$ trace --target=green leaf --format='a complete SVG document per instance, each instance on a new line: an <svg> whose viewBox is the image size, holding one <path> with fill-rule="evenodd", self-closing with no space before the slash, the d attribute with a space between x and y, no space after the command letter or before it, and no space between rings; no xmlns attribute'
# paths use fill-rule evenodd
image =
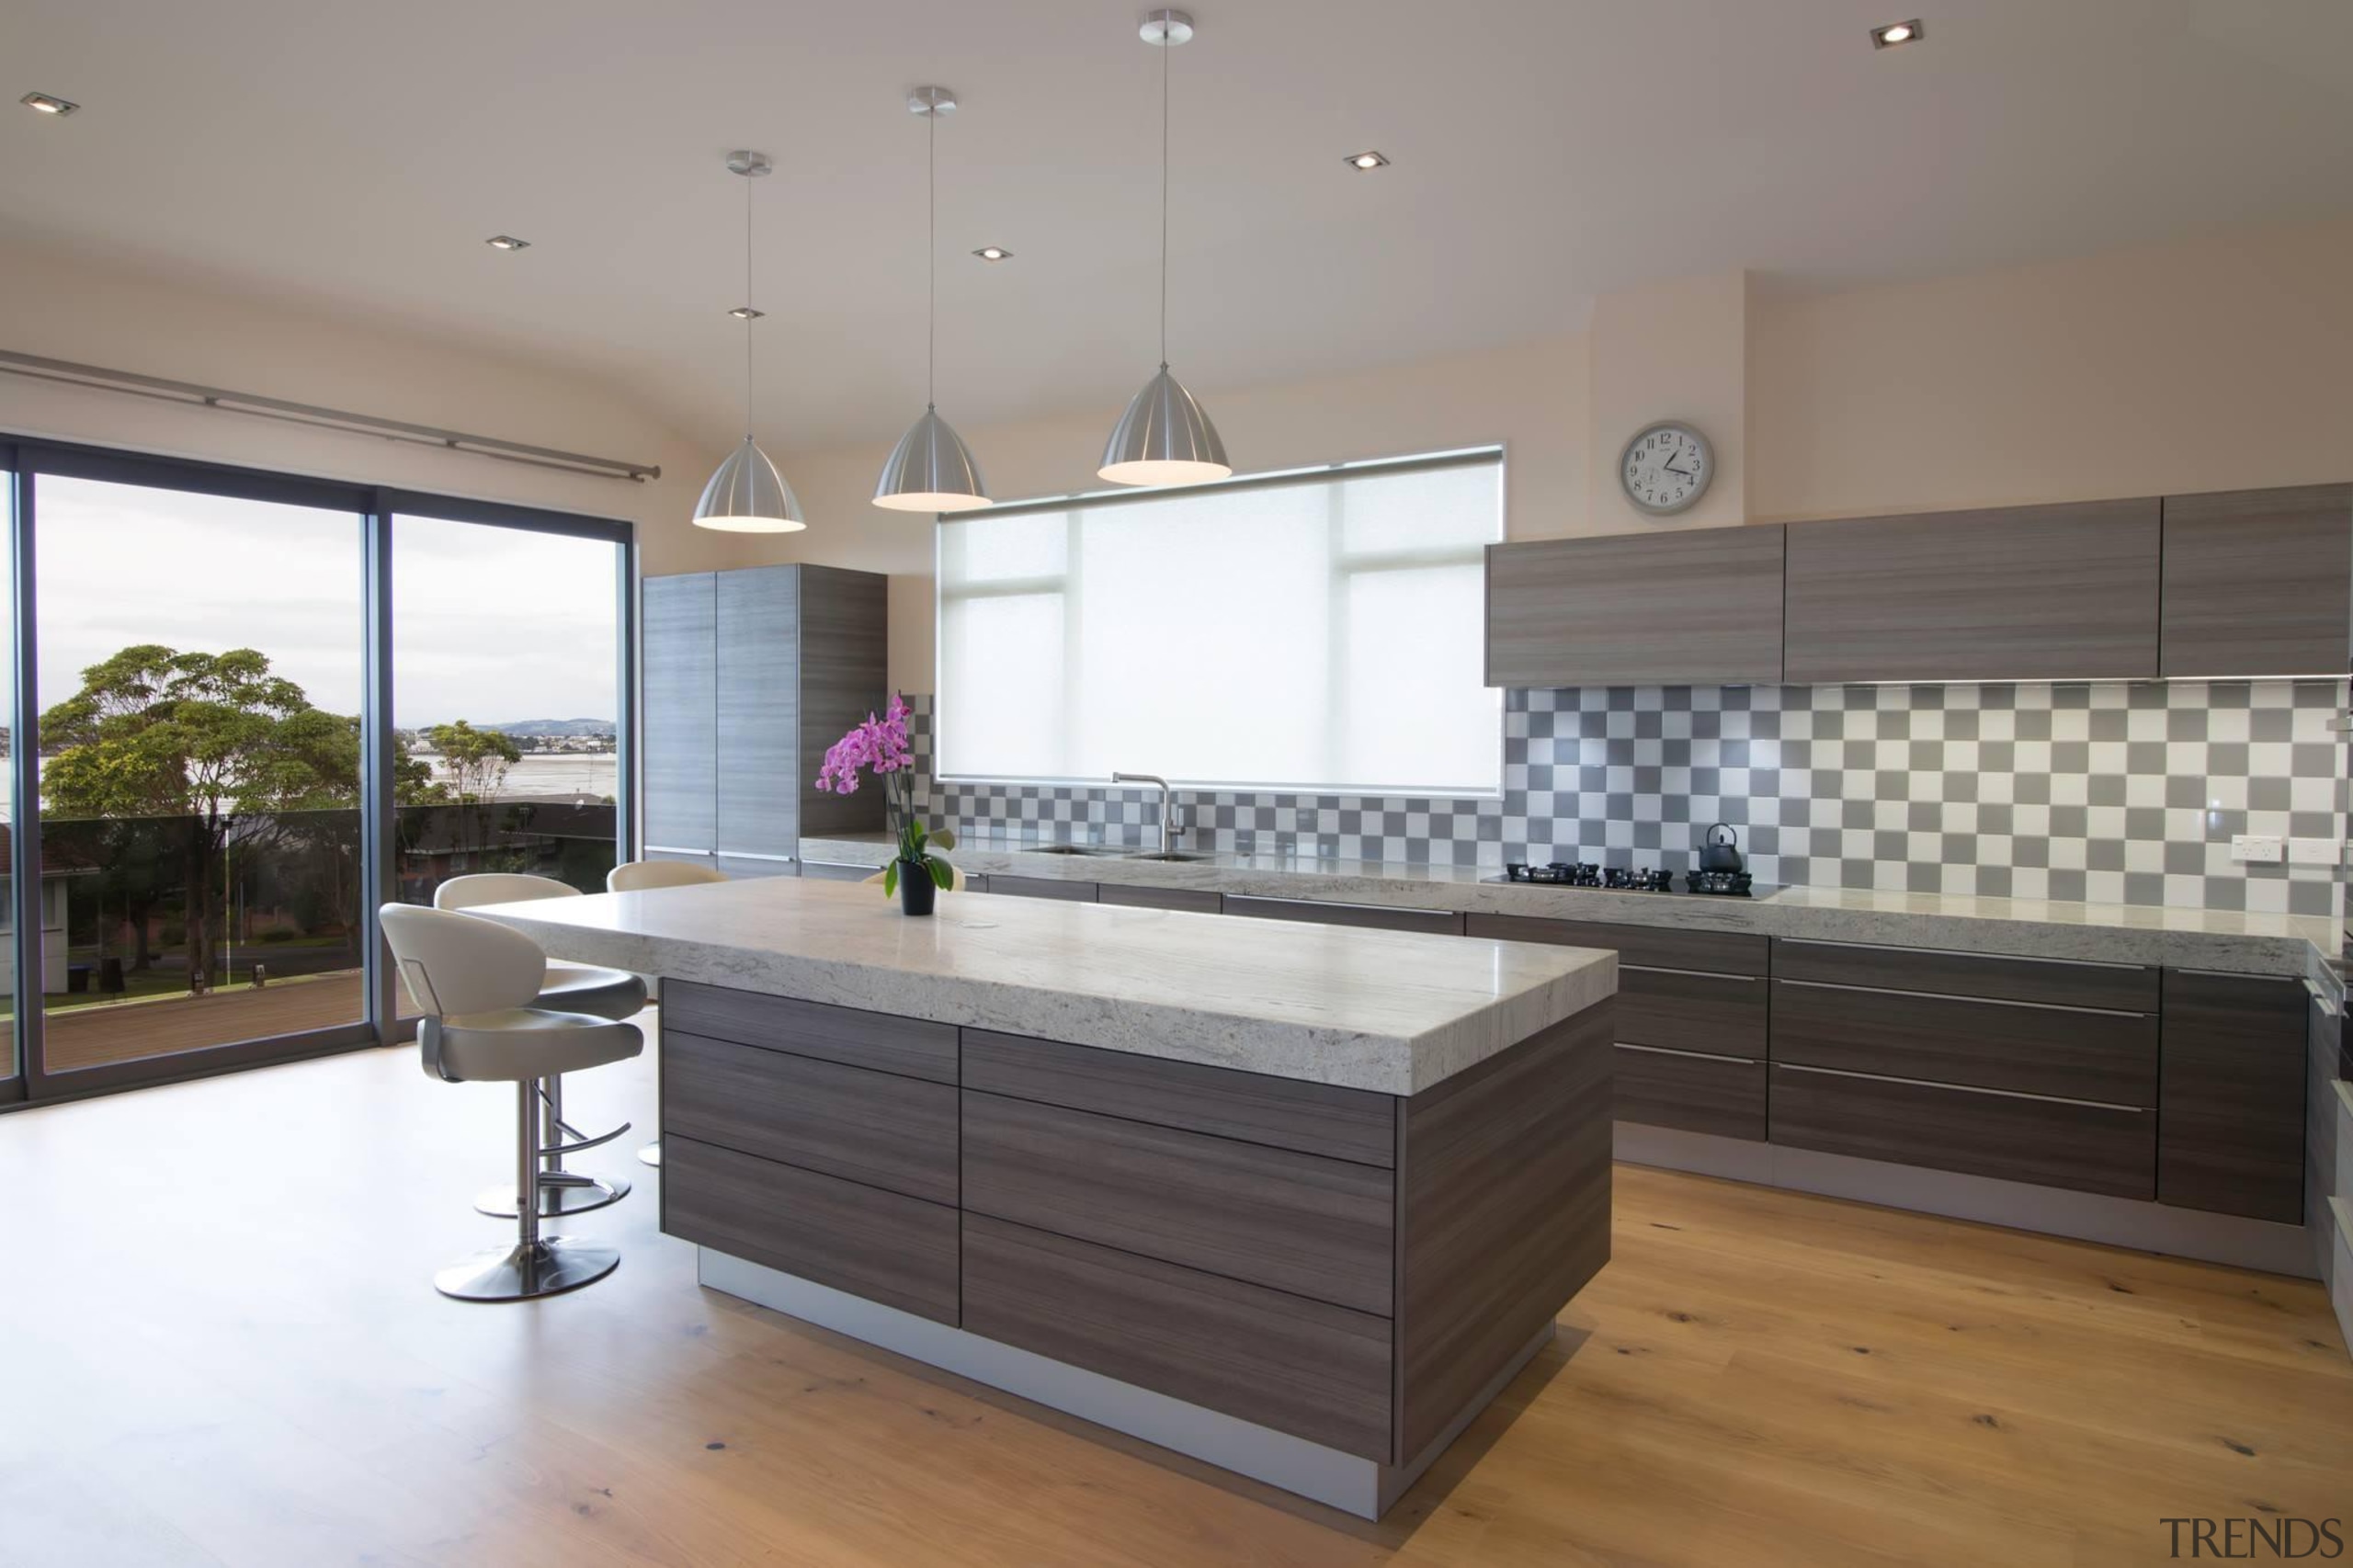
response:
<svg viewBox="0 0 2353 1568"><path fill-rule="evenodd" d="M898 862L894 860L884 869L883 888L886 898L895 896L899 875Z"/></svg>
<svg viewBox="0 0 2353 1568"><path fill-rule="evenodd" d="M933 830L930 836L933 843L942 849L954 849L957 846L957 837L952 828L943 826Z"/></svg>
<svg viewBox="0 0 2353 1568"><path fill-rule="evenodd" d="M953 868L945 860L932 856L926 859L930 876L937 888L945 891L952 888L954 877Z"/></svg>

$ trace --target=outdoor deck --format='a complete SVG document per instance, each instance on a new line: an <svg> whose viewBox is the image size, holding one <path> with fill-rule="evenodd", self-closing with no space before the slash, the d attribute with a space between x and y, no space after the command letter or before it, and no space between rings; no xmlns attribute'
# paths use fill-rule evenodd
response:
<svg viewBox="0 0 2353 1568"><path fill-rule="evenodd" d="M179 995L97 1004L51 1012L43 1023L46 1070L52 1074L360 1021L364 1016L361 975L351 971L277 982L259 989L240 985L222 988L203 996Z"/></svg>

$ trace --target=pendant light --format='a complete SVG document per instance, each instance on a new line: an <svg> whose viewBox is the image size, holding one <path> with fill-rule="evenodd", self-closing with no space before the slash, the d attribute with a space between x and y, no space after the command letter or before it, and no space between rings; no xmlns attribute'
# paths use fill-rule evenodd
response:
<svg viewBox="0 0 2353 1568"><path fill-rule="evenodd" d="M992 505L975 459L961 437L936 412L937 269L936 132L939 118L957 109L957 100L951 89L931 85L915 89L907 97L908 109L926 121L928 241L927 350L926 410L899 440L881 471L873 499L877 506L896 510L934 513L972 510Z"/></svg>
<svg viewBox="0 0 2353 1568"><path fill-rule="evenodd" d="M745 180L745 302L730 312L745 323L746 433L743 442L721 463L703 490L691 520L696 526L722 532L782 533L803 530L806 526L798 498L753 437L753 324L765 313L753 307L752 181L771 173L772 162L764 153L739 149L727 156L726 168Z"/></svg>
<svg viewBox="0 0 2353 1568"><path fill-rule="evenodd" d="M1227 477L1233 472L1215 427L1192 394L1169 373L1166 352L1169 130L1168 51L1190 40L1196 32L1192 17L1186 12L1163 8L1147 13L1139 32L1144 41L1163 50L1163 137L1161 177L1161 363L1158 372L1133 399L1109 437L1098 472L1100 478L1119 483L1148 485L1196 483Z"/></svg>

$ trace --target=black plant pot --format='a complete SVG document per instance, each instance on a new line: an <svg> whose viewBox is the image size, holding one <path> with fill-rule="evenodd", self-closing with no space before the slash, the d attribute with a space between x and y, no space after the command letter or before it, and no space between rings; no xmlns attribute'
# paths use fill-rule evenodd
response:
<svg viewBox="0 0 2353 1568"><path fill-rule="evenodd" d="M909 916L927 916L933 915L937 890L926 863L903 859L897 862L898 890L903 914Z"/></svg>

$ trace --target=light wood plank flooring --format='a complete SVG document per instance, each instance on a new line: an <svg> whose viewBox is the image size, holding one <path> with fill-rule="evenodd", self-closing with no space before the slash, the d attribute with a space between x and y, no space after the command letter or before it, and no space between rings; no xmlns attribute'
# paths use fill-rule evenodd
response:
<svg viewBox="0 0 2353 1568"><path fill-rule="evenodd" d="M458 1306L429 1290L430 1270L505 1233L467 1204L507 1165L510 1091L428 1082L410 1051L387 1050L0 1117L0 1564L485 1565L502 1568L785 1564L1582 1564L2088 1563L2165 1562L2165 1516L2353 1516L2353 1373L2317 1286L1633 1167L1620 1167L1615 1260L1563 1317L1559 1340L1383 1525L1368 1526L900 1362L695 1287L689 1249L655 1233L657 1176L630 1159L634 1135L578 1163L640 1180L628 1202L570 1226L624 1246L620 1272L585 1292L517 1309ZM582 1121L651 1114L651 1061L585 1075L572 1089Z"/></svg>

